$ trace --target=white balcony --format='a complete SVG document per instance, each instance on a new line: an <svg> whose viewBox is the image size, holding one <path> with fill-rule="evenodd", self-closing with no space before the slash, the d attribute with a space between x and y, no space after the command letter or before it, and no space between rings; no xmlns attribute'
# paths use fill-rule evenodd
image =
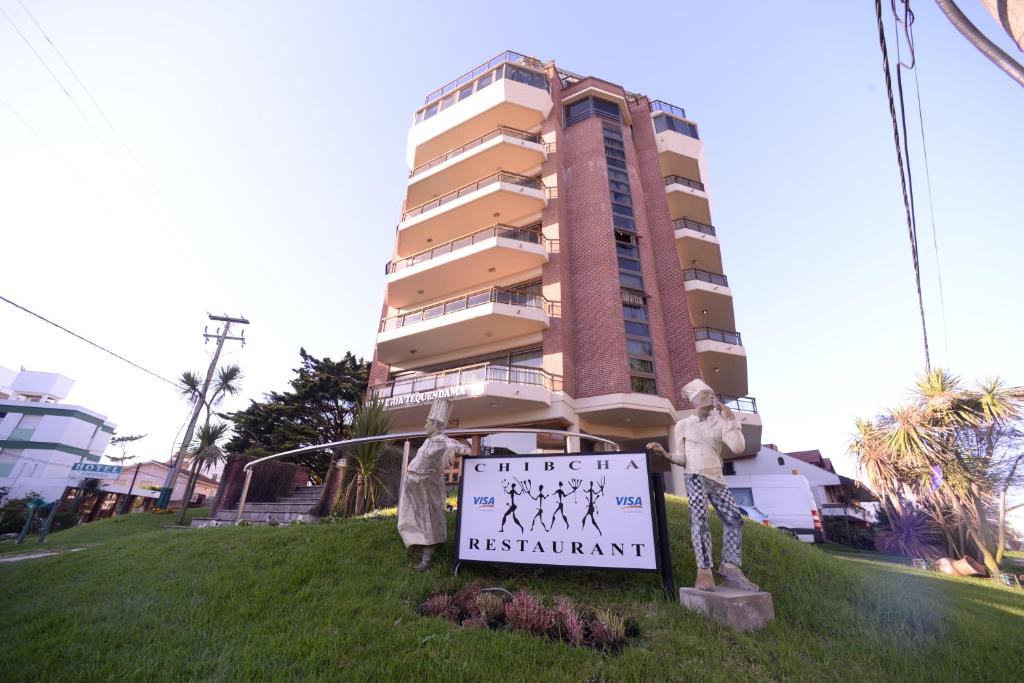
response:
<svg viewBox="0 0 1024 683"><path fill-rule="evenodd" d="M718 393L739 396L746 394L748 386L746 353L741 341L740 333L705 327L694 329L698 362L702 377Z"/></svg>
<svg viewBox="0 0 1024 683"><path fill-rule="evenodd" d="M553 105L545 72L536 60L513 53L505 53L427 96L428 102L417 113L408 137L408 166L414 168L442 154L501 126L506 126L528 131L537 129L550 113Z"/></svg>
<svg viewBox="0 0 1024 683"><path fill-rule="evenodd" d="M686 218L674 220L677 253L682 267L688 269L692 268L715 273L723 271L720 246L714 227Z"/></svg>
<svg viewBox="0 0 1024 683"><path fill-rule="evenodd" d="M538 228L519 228L503 225L495 225L478 232L418 254L387 264L387 299L390 306L401 309L449 295L453 292L540 268L548 261L547 242Z"/></svg>
<svg viewBox="0 0 1024 683"><path fill-rule="evenodd" d="M740 453L733 453L734 457L755 455L760 450L762 433L762 422L758 413L755 399L748 397L736 398L724 395L719 395L719 401L732 409L740 421L745 443L745 449ZM725 452L724 456L727 460L729 455Z"/></svg>
<svg viewBox="0 0 1024 683"><path fill-rule="evenodd" d="M545 148L539 135L505 127L501 127L429 161L416 168L410 173L406 202L407 206L416 206L427 202L443 194L501 170L519 174L526 174L538 169L546 158Z"/></svg>
<svg viewBox="0 0 1024 683"><path fill-rule="evenodd" d="M683 273L688 308L691 316L691 321L695 327L711 327L721 329L735 329L735 321L732 297L726 276L697 269L685 269Z"/></svg>
<svg viewBox="0 0 1024 683"><path fill-rule="evenodd" d="M377 341L377 356L381 362L389 365L410 363L419 358L426 358L530 335L548 329L552 304L539 295L526 293L519 290L496 287L391 317L381 321Z"/></svg>
<svg viewBox="0 0 1024 683"><path fill-rule="evenodd" d="M675 175L665 176L664 180L671 217L675 220L682 218L688 218L706 224L711 224L710 205L706 190L702 183L691 178Z"/></svg>
<svg viewBox="0 0 1024 683"><path fill-rule="evenodd" d="M539 213L547 204L546 191L538 179L502 172L493 174L428 202L406 210L398 227L396 249L399 256L408 256L456 239L466 234L496 222L513 223Z"/></svg>
<svg viewBox="0 0 1024 683"><path fill-rule="evenodd" d="M384 403L384 407L391 413L393 422L400 425L411 425L420 428L435 398L444 397L457 403L455 411L460 420L468 422L494 416L502 416L529 409L543 408L551 405L553 393L562 390L561 377L547 373L541 369L492 363L484 363L455 368L419 375L403 377L371 388L371 392Z"/></svg>

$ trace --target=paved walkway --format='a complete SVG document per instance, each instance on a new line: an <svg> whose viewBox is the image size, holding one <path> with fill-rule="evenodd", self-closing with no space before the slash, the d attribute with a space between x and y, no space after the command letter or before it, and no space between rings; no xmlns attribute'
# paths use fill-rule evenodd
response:
<svg viewBox="0 0 1024 683"><path fill-rule="evenodd" d="M43 552L27 553L8 556L0 556L0 564L5 563L11 563L20 561L47 557L60 554L60 551L45 551ZM63 552L76 552L85 549L83 548L74 548Z"/></svg>

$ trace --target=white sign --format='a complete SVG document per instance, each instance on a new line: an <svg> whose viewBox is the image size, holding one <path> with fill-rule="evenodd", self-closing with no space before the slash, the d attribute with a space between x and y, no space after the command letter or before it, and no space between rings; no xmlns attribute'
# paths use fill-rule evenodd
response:
<svg viewBox="0 0 1024 683"><path fill-rule="evenodd" d="M109 465L92 463L79 462L73 464L71 475L73 477L95 478L102 479L118 479L122 471L122 466Z"/></svg>
<svg viewBox="0 0 1024 683"><path fill-rule="evenodd" d="M416 393L407 394L386 398L383 403L385 408L403 407L404 406L415 405L426 402L431 402L438 398L450 398L463 397L468 395L468 389L465 385Z"/></svg>
<svg viewBox="0 0 1024 683"><path fill-rule="evenodd" d="M457 555L458 561L624 569L656 571L659 567L654 528L655 520L647 458L645 453L593 453L548 455L544 454L466 457L463 462L458 512Z"/></svg>

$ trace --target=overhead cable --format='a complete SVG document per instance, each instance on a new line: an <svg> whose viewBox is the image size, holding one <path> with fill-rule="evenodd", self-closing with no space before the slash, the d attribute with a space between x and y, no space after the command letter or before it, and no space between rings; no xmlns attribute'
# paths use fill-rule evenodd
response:
<svg viewBox="0 0 1024 683"><path fill-rule="evenodd" d="M63 331L84 342L160 380L179 389L178 383L168 379L120 355L97 343L92 341L81 335L5 297L0 294L0 301L3 301Z"/></svg>
<svg viewBox="0 0 1024 683"><path fill-rule="evenodd" d="M908 232L911 245L911 251L921 320L926 370L930 372L930 355L920 273L920 265L912 206L908 186L907 174L904 164L904 153L905 149L900 140L900 128L895 105L889 61L882 14L881 0L875 0L876 15L886 88L895 144ZM905 124L905 114L903 118Z"/></svg>

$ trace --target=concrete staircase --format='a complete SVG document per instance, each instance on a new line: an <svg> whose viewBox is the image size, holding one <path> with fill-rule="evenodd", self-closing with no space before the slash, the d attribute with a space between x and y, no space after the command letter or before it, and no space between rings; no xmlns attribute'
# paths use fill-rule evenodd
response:
<svg viewBox="0 0 1024 683"><path fill-rule="evenodd" d="M285 524L297 521L308 522L316 522L319 518L316 509L325 488L321 485L298 487L289 495L274 502L246 502L241 519L253 525L265 525L271 523ZM196 527L231 525L235 523L238 509L221 509L211 518L197 518L192 520L191 526Z"/></svg>

